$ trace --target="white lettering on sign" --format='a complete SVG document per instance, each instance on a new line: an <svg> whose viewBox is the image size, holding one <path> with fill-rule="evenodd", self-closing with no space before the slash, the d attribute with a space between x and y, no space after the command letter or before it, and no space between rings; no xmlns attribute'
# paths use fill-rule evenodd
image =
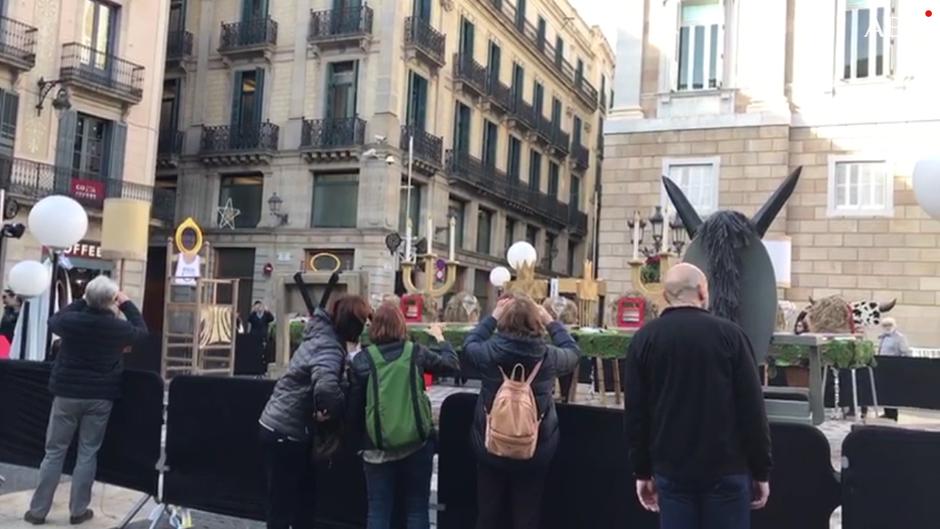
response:
<svg viewBox="0 0 940 529"><path fill-rule="evenodd" d="M78 243L63 252L64 255L74 257L83 257L97 259L102 259L101 249L100 245L85 243Z"/></svg>

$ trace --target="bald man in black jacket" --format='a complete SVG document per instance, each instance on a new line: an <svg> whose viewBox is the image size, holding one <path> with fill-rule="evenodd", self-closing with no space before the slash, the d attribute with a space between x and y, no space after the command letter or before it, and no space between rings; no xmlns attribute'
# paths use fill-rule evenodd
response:
<svg viewBox="0 0 940 529"><path fill-rule="evenodd" d="M749 529L750 510L764 508L770 493L769 478L772 463L769 430L760 382L749 339L737 324L710 314L705 309L708 303L708 283L702 271L690 264L681 264L670 269L665 278L665 296L669 305L659 318L645 325L632 339L627 356L626 399L627 424L638 498L646 509L660 513L662 529Z"/></svg>

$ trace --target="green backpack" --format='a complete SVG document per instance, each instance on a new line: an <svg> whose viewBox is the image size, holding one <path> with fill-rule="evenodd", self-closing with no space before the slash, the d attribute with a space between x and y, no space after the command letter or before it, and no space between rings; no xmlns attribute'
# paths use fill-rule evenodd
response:
<svg viewBox="0 0 940 529"><path fill-rule="evenodd" d="M424 381L415 363L413 342L405 342L402 354L395 360L390 362L385 359L377 346L371 345L366 349L370 362L371 373L367 386L366 415L366 428L368 436L378 450L389 451L415 446L427 440L432 428L431 403L425 391Z"/></svg>

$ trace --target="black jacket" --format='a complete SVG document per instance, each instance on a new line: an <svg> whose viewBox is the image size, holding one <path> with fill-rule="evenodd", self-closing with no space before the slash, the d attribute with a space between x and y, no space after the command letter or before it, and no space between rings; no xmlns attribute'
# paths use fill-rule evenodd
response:
<svg viewBox="0 0 940 529"><path fill-rule="evenodd" d="M256 336L259 336L265 339L268 337L268 332L270 324L274 321L274 317L269 311L265 311L259 316L256 312L252 311L248 317L247 322L249 326L249 334Z"/></svg>
<svg viewBox="0 0 940 529"><path fill-rule="evenodd" d="M738 325L697 308L668 308L661 317L646 324L631 340L626 363L626 413L632 464L637 478L648 478L653 474L661 474L674 480L712 479L726 475L751 473L754 479L764 481L768 479L772 465L769 430L761 386L749 338Z"/></svg>
<svg viewBox="0 0 940 529"><path fill-rule="evenodd" d="M477 403L471 441L479 462L504 470L526 471L547 469L553 458L559 442L558 421L553 398L553 392L557 378L572 373L577 366L580 356L580 348L560 322L552 322L548 328L553 345L548 344L541 339L499 335L493 336L497 323L493 317L487 317L469 334L464 343L462 360L481 373L482 387ZM503 379L500 367L508 374L516 364L523 364L527 375L541 359L543 364L532 386L542 420L536 452L531 460L523 461L506 459L489 454L485 447L485 435L486 417Z"/></svg>
<svg viewBox="0 0 940 529"><path fill-rule="evenodd" d="M309 430L315 410L326 411L332 419L341 420L345 410L345 394L342 382L347 350L337 336L329 315L320 308L305 328L304 340L293 355L287 371L278 381L260 419L261 423L281 434L299 440L307 440L311 434Z"/></svg>
<svg viewBox="0 0 940 529"><path fill-rule="evenodd" d="M2 318L0 318L0 335L5 336L10 343L12 343L19 314L19 311L10 307L4 307L3 310Z"/></svg>
<svg viewBox="0 0 940 529"><path fill-rule="evenodd" d="M371 364L368 357L368 352L365 347L355 357L351 364L351 385L349 410L352 415L347 423L348 427L353 428L362 440L361 448L365 450L376 449L365 430L365 414L366 392L371 371ZM420 373L430 373L440 375L449 375L459 370L459 359L453 347L448 342L439 342L436 347L429 349L416 343L413 350L414 359ZM388 361L393 361L402 355L404 348L404 341L380 345L379 349L383 357ZM411 406L410 402L401 404Z"/></svg>
<svg viewBox="0 0 940 529"><path fill-rule="evenodd" d="M84 300L78 300L56 314L49 319L49 326L52 332L61 338L60 347L53 366L49 386L53 395L65 398L114 400L120 398L123 368L122 354L124 349L147 335L147 328L137 307L130 301L124 303L119 307L128 321L122 320L110 311L89 308Z"/></svg>

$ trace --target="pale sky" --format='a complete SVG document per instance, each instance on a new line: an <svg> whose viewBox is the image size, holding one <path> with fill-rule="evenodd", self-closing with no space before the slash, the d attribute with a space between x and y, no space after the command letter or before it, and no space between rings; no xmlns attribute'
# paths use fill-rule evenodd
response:
<svg viewBox="0 0 940 529"><path fill-rule="evenodd" d="M616 50L616 34L617 20L609 16L609 5L612 0L568 0L578 11L581 16L589 26L599 25L604 32L612 49ZM637 1L635 0L616 0L619 1Z"/></svg>

